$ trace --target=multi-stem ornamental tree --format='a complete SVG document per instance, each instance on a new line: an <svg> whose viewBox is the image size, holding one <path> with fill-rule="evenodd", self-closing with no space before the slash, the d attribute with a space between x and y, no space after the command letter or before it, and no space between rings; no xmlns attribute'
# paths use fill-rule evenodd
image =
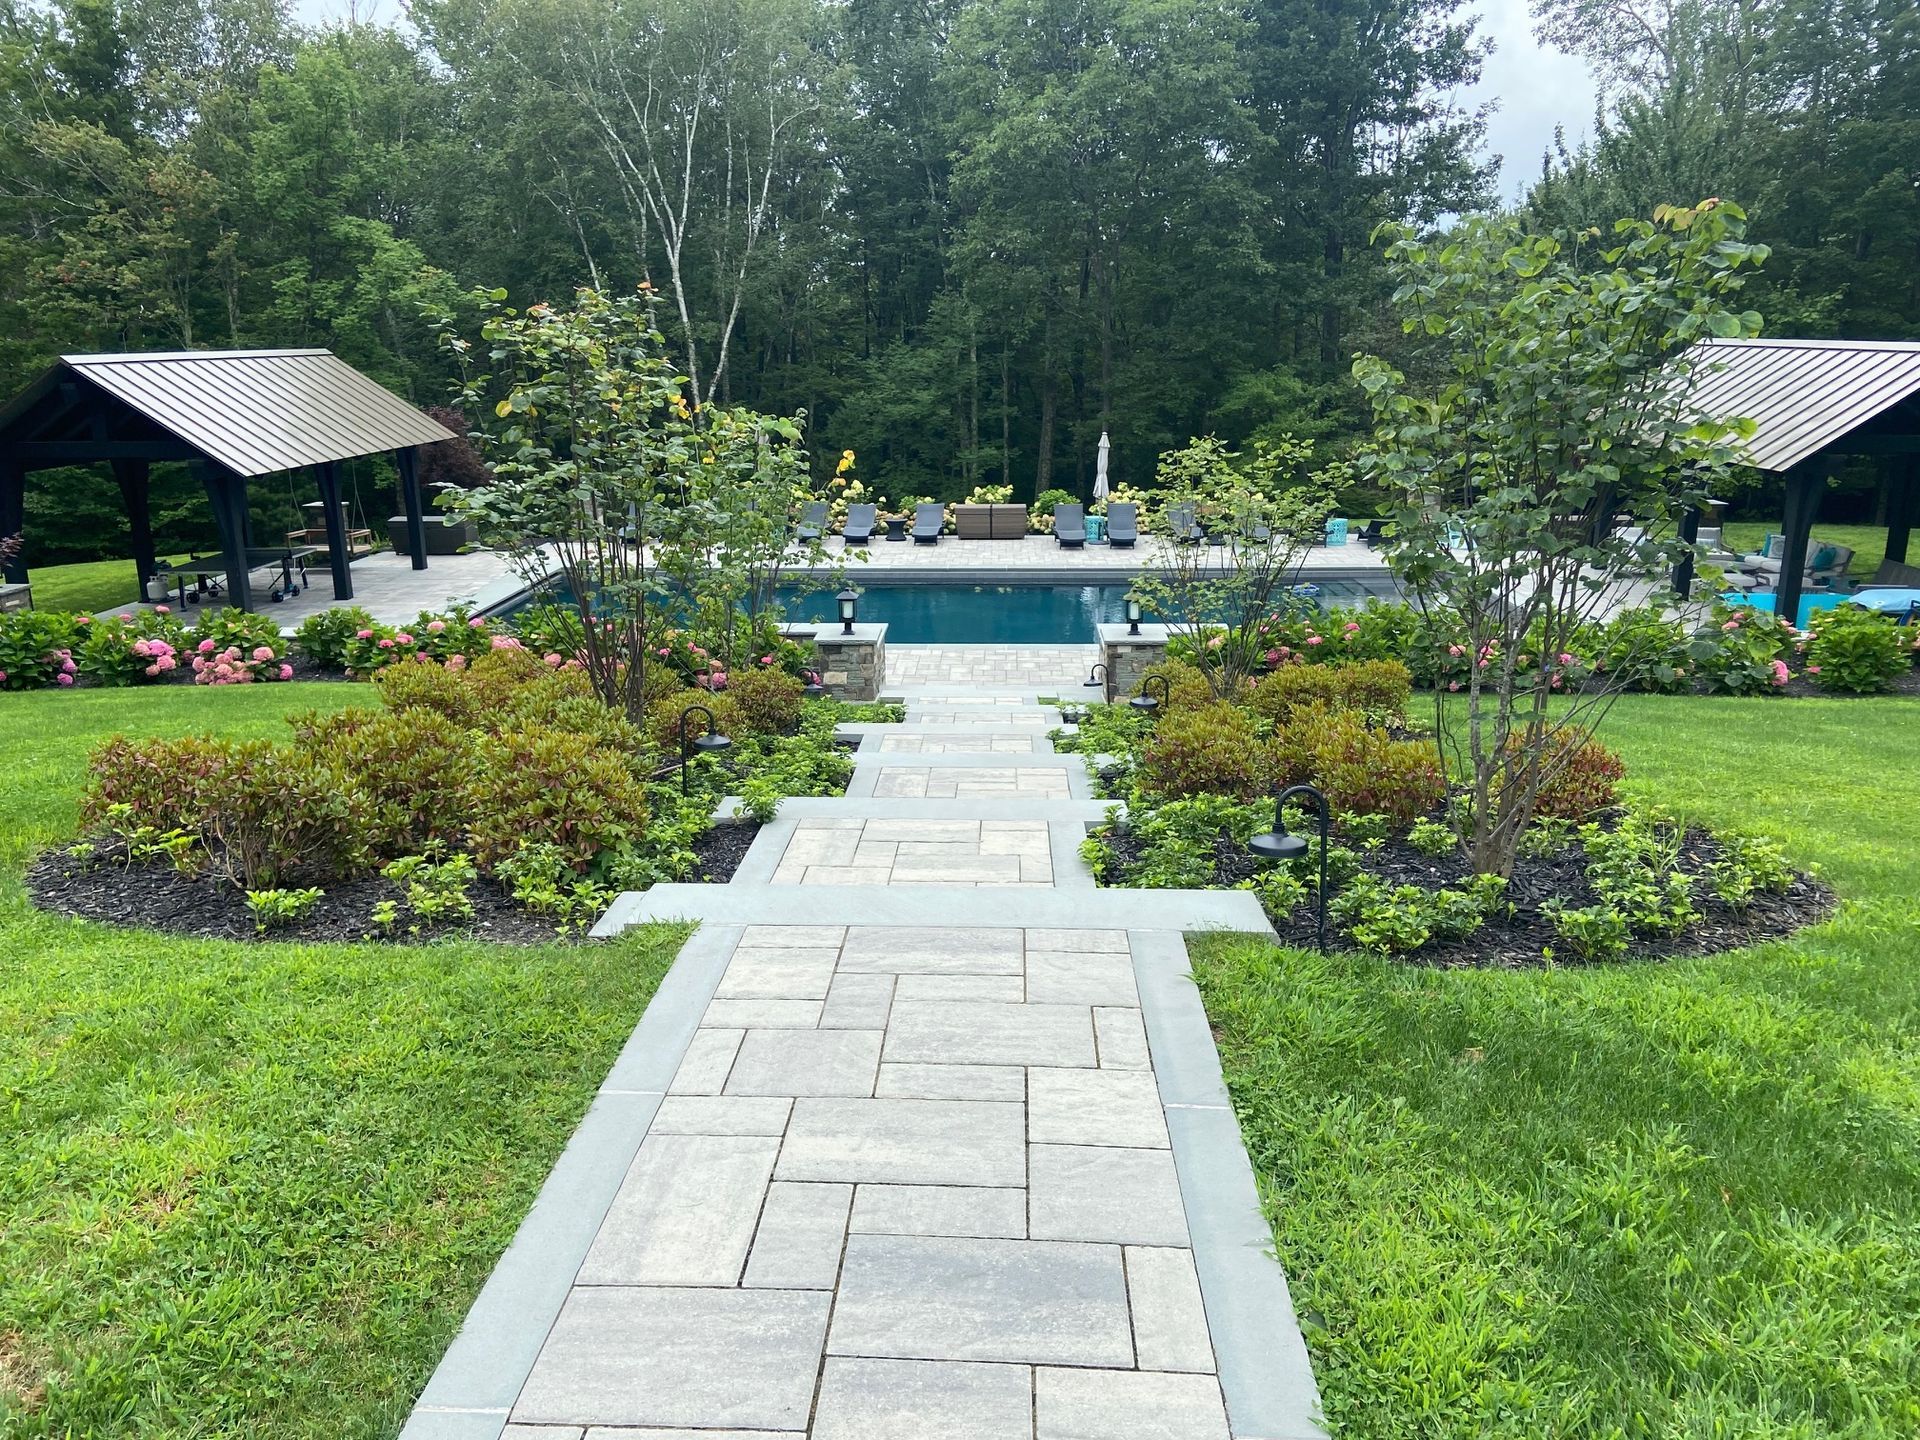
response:
<svg viewBox="0 0 1920 1440"><path fill-rule="evenodd" d="M702 411L695 405L655 323L657 299L645 288L625 297L583 288L568 309L538 303L522 312L506 307L504 289L474 294L484 314L479 349L443 321L442 334L463 368L462 409L493 418L475 433L493 473L489 482L441 496L441 503L478 523L484 536L508 550L519 573L533 582L556 570L580 622L581 659L604 703L638 716L652 691L647 675L668 630L698 623L725 660L741 632L763 618L778 569L792 557L810 565L822 561L819 544L794 548L795 509L811 492L799 421L740 410Z"/></svg>
<svg viewBox="0 0 1920 1440"><path fill-rule="evenodd" d="M1287 437L1272 445L1257 441L1249 455L1239 455L1211 436L1162 455L1156 477L1152 562L1130 591L1146 610L1162 619L1219 696L1233 695L1261 667L1270 642L1262 635L1267 622L1292 603L1291 589L1308 549L1322 538L1337 484L1347 476L1347 466L1310 470L1313 444ZM1205 539L1192 538L1195 526L1205 531Z"/></svg>
<svg viewBox="0 0 1920 1440"><path fill-rule="evenodd" d="M1713 359L1697 342L1757 334L1761 318L1730 303L1767 249L1745 241L1745 216L1734 204L1709 200L1691 208L1661 207L1650 220L1621 219L1611 232L1530 232L1515 218L1472 218L1437 241L1387 226L1388 255L1406 331L1424 338L1412 379L1375 356L1359 357L1353 371L1371 401L1378 435L1362 466L1390 496L1393 564L1428 621L1423 640L1469 662L1459 693L1436 689L1437 731L1472 800L1465 838L1476 871L1508 875L1543 784L1602 719L1616 684L1603 674L1576 685L1584 629L1682 555L1681 523L1735 465L1750 422L1698 413L1690 396ZM1465 707L1463 716L1448 714L1450 695Z"/></svg>

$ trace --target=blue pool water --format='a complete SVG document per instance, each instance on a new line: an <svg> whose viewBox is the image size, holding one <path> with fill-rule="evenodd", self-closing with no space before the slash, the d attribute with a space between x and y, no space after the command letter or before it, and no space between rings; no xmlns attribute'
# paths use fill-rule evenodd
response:
<svg viewBox="0 0 1920 1440"><path fill-rule="evenodd" d="M856 585L860 595L858 618L863 623L886 623L890 644L1090 644L1097 640L1097 624L1125 621L1125 585ZM804 624L837 622L836 593L827 589L799 595L783 590L779 598L789 621ZM1375 582L1329 581L1316 584L1320 605L1359 605L1371 596L1393 598L1390 580ZM522 601L501 612L504 619L534 601ZM562 597L548 592L537 599L548 602Z"/></svg>

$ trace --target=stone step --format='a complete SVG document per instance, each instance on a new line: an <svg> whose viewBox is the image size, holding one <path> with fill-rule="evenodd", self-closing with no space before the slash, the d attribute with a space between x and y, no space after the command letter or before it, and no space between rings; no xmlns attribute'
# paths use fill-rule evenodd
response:
<svg viewBox="0 0 1920 1440"><path fill-rule="evenodd" d="M891 752L864 748L849 756L857 768L970 769L1033 769L1040 770L1085 769L1082 757L1076 753L1054 752Z"/></svg>
<svg viewBox="0 0 1920 1440"><path fill-rule="evenodd" d="M867 819L1023 821L1027 820L1072 821L1084 824L1102 824L1119 802L1098 799L1005 796L934 799L918 798L838 796L790 798L782 801L778 811L780 820L838 818L855 825ZM737 798L728 798L715 811L721 819L741 814Z"/></svg>
<svg viewBox="0 0 1920 1440"><path fill-rule="evenodd" d="M592 932L602 938L649 921L694 921L716 925L800 925L843 922L854 915L862 925L896 927L995 926L999 927L1137 929L1183 932L1215 930L1268 935L1274 933L1257 899L1247 891L1176 890L951 888L916 885L868 886L789 886L668 884L620 895Z"/></svg>

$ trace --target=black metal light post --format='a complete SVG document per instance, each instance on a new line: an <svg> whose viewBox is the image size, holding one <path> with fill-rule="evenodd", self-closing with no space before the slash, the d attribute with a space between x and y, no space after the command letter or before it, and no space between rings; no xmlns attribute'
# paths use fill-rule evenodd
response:
<svg viewBox="0 0 1920 1440"><path fill-rule="evenodd" d="M1129 705L1151 717L1166 703L1170 703L1170 683L1166 675L1154 675L1146 677L1141 686L1141 692L1130 698ZM1160 695L1157 699L1150 693L1156 683L1160 688Z"/></svg>
<svg viewBox="0 0 1920 1440"><path fill-rule="evenodd" d="M707 754L716 754L731 748L730 738L718 732L712 712L705 706L689 706L681 715L677 727L680 756L680 776L683 795L688 793L688 762L692 751ZM687 722L695 714L703 716L706 724L706 731L694 739L690 747L687 738Z"/></svg>
<svg viewBox="0 0 1920 1440"><path fill-rule="evenodd" d="M1143 608L1139 600L1129 596L1126 600L1126 616L1129 626L1128 633L1131 637L1140 635L1140 625L1143 614Z"/></svg>
<svg viewBox="0 0 1920 1440"><path fill-rule="evenodd" d="M842 624L842 635L852 635L857 613L858 593L849 588L839 593L836 598L839 618Z"/></svg>
<svg viewBox="0 0 1920 1440"><path fill-rule="evenodd" d="M1290 861L1305 855L1309 848L1307 839L1287 832L1283 810L1290 799L1297 796L1311 797L1318 819L1320 846L1317 903L1317 936L1320 953L1326 953L1327 860L1330 826L1330 807L1324 793L1312 785L1298 784L1283 789L1276 797L1275 826L1272 832L1253 836L1247 845L1251 853L1268 859Z"/></svg>

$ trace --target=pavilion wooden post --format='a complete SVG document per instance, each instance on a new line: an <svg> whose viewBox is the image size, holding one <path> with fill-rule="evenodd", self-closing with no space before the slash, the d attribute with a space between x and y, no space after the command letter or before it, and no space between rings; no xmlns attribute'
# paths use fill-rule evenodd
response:
<svg viewBox="0 0 1920 1440"><path fill-rule="evenodd" d="M1920 500L1920 454L1909 454L1895 461L1895 475L1888 499L1888 532L1885 559L1891 562L1904 564L1907 560L1910 532ZM0 522L0 533L4 533L4 522Z"/></svg>
<svg viewBox="0 0 1920 1440"><path fill-rule="evenodd" d="M354 594L351 574L348 541L343 516L338 463L334 461L325 461L314 467L323 506L334 598L341 601L351 600Z"/></svg>
<svg viewBox="0 0 1920 1440"><path fill-rule="evenodd" d="M145 598L145 585L157 568L157 559L152 531L150 509L150 465L147 460L113 460L111 467L129 522L130 545L142 598Z"/></svg>
<svg viewBox="0 0 1920 1440"><path fill-rule="evenodd" d="M1794 465L1786 473L1783 550L1779 580L1776 587L1775 615L1797 625L1799 606L1802 597L1807 549L1819 507L1820 491L1824 481L1824 463L1816 458Z"/></svg>
<svg viewBox="0 0 1920 1440"><path fill-rule="evenodd" d="M22 532L24 521L25 469L17 459L0 460L0 539ZM24 553L5 563L4 580L12 584L27 584L28 575Z"/></svg>
<svg viewBox="0 0 1920 1440"><path fill-rule="evenodd" d="M248 524L244 480L216 463L202 460L194 463L207 492L222 540L223 562L227 575L227 603L247 611L253 608L245 549Z"/></svg>
<svg viewBox="0 0 1920 1440"><path fill-rule="evenodd" d="M1680 521L1678 538L1686 548L1675 563L1672 573L1672 584L1677 597L1683 601L1689 600L1695 573L1695 558L1694 547L1697 543L1701 513L1698 507L1689 506L1685 511Z"/></svg>
<svg viewBox="0 0 1920 1440"><path fill-rule="evenodd" d="M403 506L407 521L408 547L414 571L428 569L424 523L424 509L418 474L418 447L406 447L395 451L394 456L399 475Z"/></svg>

